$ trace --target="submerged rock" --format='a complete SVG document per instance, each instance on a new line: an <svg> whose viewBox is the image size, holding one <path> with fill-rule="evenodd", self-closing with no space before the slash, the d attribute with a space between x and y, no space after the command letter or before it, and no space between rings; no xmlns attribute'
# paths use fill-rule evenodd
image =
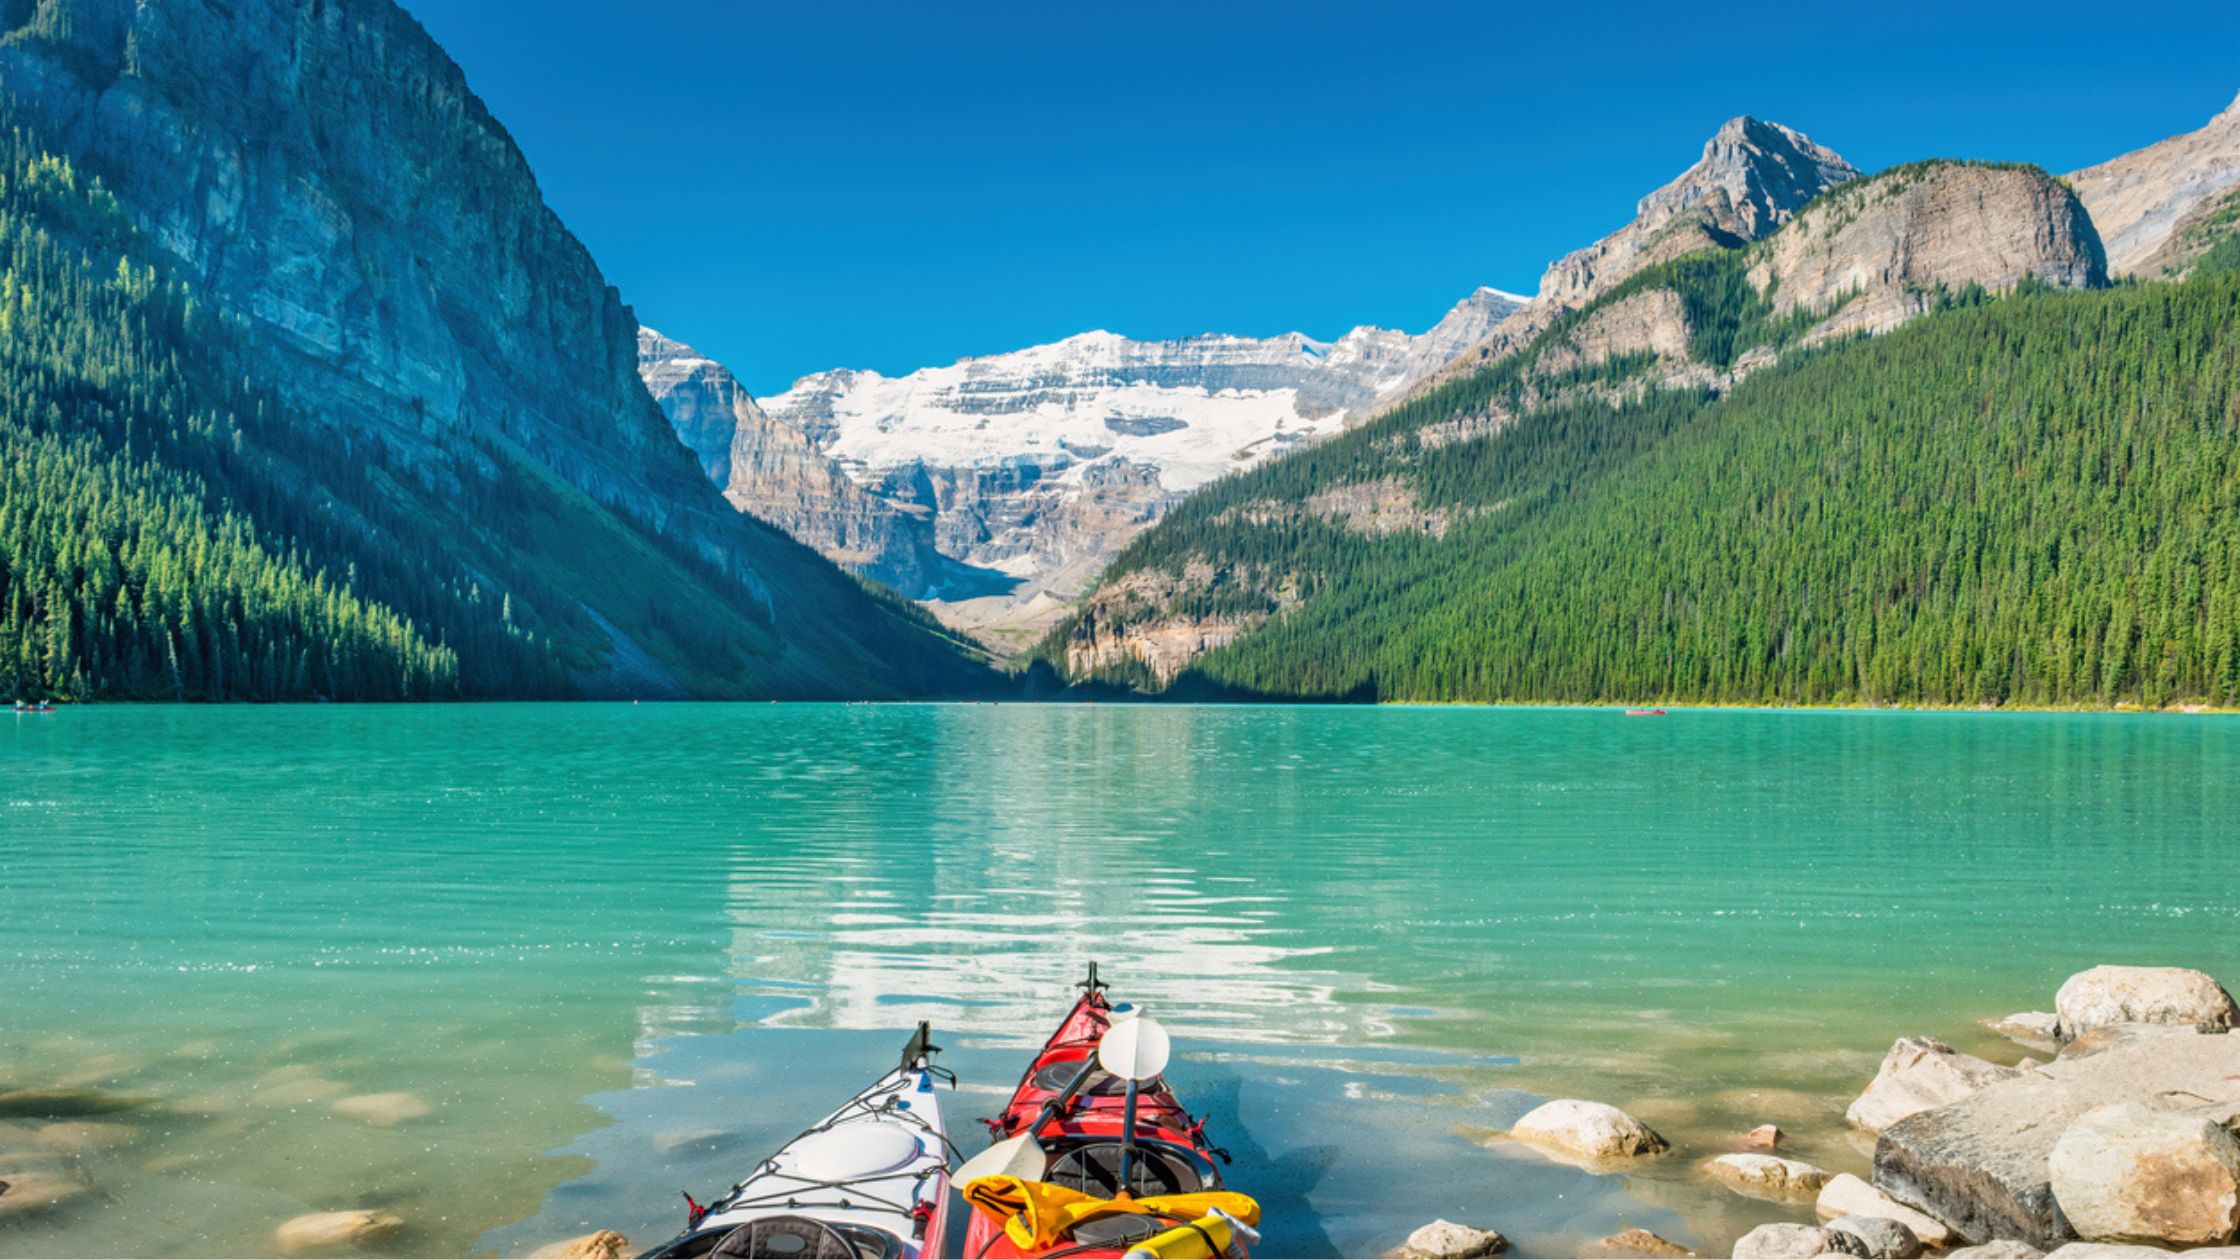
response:
<svg viewBox="0 0 2240 1260"><path fill-rule="evenodd" d="M616 1260L631 1255L633 1250L626 1236L611 1230L600 1230L587 1235L548 1245L531 1253L531 1260Z"/></svg>
<svg viewBox="0 0 2240 1260"><path fill-rule="evenodd" d="M404 1228L404 1220L393 1213L364 1209L305 1214L285 1222L276 1229L275 1239L280 1251L289 1255L307 1254L359 1247L389 1238Z"/></svg>
<svg viewBox="0 0 2240 1260"><path fill-rule="evenodd" d="M1824 1222L1849 1216L1882 1218L1904 1225L1926 1246L1942 1248L1955 1241L1953 1230L1942 1221L1893 1198L1852 1174L1841 1174L1831 1179L1822 1190L1815 1203L1816 1212Z"/></svg>
<svg viewBox="0 0 2240 1260"><path fill-rule="evenodd" d="M1496 1231L1468 1226L1441 1219L1414 1230L1398 1250L1391 1254L1401 1260L1472 1260L1479 1257L1498 1256L1507 1250L1508 1240Z"/></svg>
<svg viewBox="0 0 2240 1260"><path fill-rule="evenodd" d="M1583 1251L1583 1255L1594 1260L1694 1260L1697 1253L1647 1230L1630 1228L1592 1243Z"/></svg>
<svg viewBox="0 0 2240 1260"><path fill-rule="evenodd" d="M83 1087L65 1088L35 1088L0 1092L0 1117L46 1117L59 1118L111 1114L147 1107L152 1100L143 1095Z"/></svg>
<svg viewBox="0 0 2240 1260"><path fill-rule="evenodd" d="M2043 1260L2044 1252L2028 1243L2013 1239L1997 1239L1990 1242L1961 1247L1945 1253L1945 1260Z"/></svg>
<svg viewBox="0 0 2240 1260"><path fill-rule="evenodd" d="M2091 1241L2154 1243L2184 1247L2214 1246L2230 1242L2240 1227L2240 1143L2221 1126L2201 1117L2123 1102L2088 1112L2068 1127L2054 1145L2049 1158L2049 1179L2057 1205L2076 1233Z"/></svg>
<svg viewBox="0 0 2240 1260"><path fill-rule="evenodd" d="M1657 1154L1670 1148L1665 1139L1642 1121L1615 1107L1585 1100L1557 1099L1539 1106L1516 1122L1510 1132L1515 1139L1590 1159L1615 1159Z"/></svg>
<svg viewBox="0 0 2240 1260"><path fill-rule="evenodd" d="M1773 1223L1755 1227L1737 1240L1731 1253L1735 1260L1800 1260L1821 1255L1829 1250L1830 1237L1825 1229L1793 1223Z"/></svg>
<svg viewBox="0 0 2240 1260"><path fill-rule="evenodd" d="M1987 1085L2018 1076L2019 1069L2003 1067L1959 1051L1941 1041L1924 1037L1905 1037L1893 1044L1873 1081L1846 1112L1847 1121L1876 1134L1910 1115L1958 1100Z"/></svg>
<svg viewBox="0 0 2240 1260"><path fill-rule="evenodd" d="M132 1126L113 1122L91 1121L67 1121L47 1124L37 1130L36 1135L39 1140L61 1150L75 1154L112 1149L130 1144L140 1136L140 1131Z"/></svg>
<svg viewBox="0 0 2240 1260"><path fill-rule="evenodd" d="M1881 1260L1912 1260L1922 1254L1924 1248L1920 1239L1903 1222L1876 1216L1848 1215L1828 1221L1823 1228L1829 1236L1829 1252Z"/></svg>
<svg viewBox="0 0 2240 1260"><path fill-rule="evenodd" d="M86 1181L59 1171L32 1168L21 1170L11 1170L0 1176L0 1223L45 1212L88 1194L92 1188Z"/></svg>
<svg viewBox="0 0 2240 1260"><path fill-rule="evenodd" d="M2087 1113L2112 1104L2152 1099L2184 1102L2183 1110L2224 1126L2240 1118L2240 1037L2188 1033L2154 1038L2083 1059L2057 1061L2044 1069L1986 1088L1955 1103L1908 1118L1882 1133L1874 1157L1875 1182L1890 1193L1928 1209L1970 1239L2019 1238L2044 1249L2077 1239L2050 1185L2049 1161L2056 1142L2070 1125Z"/></svg>
<svg viewBox="0 0 2240 1260"><path fill-rule="evenodd" d="M2203 1032L2224 1032L2240 1025L2240 1006L2216 980L2201 971L2183 968L2102 965L2071 976L2056 995L2057 1037L2066 1042L2096 1028L2114 1024L2137 1023L2190 1027Z"/></svg>
<svg viewBox="0 0 2240 1260"><path fill-rule="evenodd" d="M1743 1140L1743 1144L1752 1150L1771 1151L1781 1144L1785 1136L1782 1130L1776 1125L1770 1123L1759 1126L1748 1133Z"/></svg>
<svg viewBox="0 0 2240 1260"><path fill-rule="evenodd" d="M389 1092L345 1097L333 1102L333 1110L340 1114L376 1125L386 1127L428 1115L432 1110L429 1104L418 1096L408 1092Z"/></svg>
<svg viewBox="0 0 2240 1260"><path fill-rule="evenodd" d="M1707 1161L1706 1170L1714 1177L1739 1190L1777 1197L1808 1197L1816 1194L1831 1179L1829 1172L1807 1163L1772 1156L1753 1154L1726 1154Z"/></svg>

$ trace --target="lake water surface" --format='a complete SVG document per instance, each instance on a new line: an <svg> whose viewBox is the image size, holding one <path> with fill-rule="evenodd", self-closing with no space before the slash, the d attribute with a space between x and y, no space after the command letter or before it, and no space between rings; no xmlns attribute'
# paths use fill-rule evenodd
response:
<svg viewBox="0 0 2240 1260"><path fill-rule="evenodd" d="M0 1097L0 1157L63 1140L96 1191L34 1219L0 1220L0 1253L236 1254L269 1251L274 1225L304 1211L375 1206L406 1218L391 1254L517 1253L601 1226L651 1245L681 1223L680 1188L707 1197L888 1064L914 1020L932 1019L966 1083L949 1112L968 1152L1089 960L1177 1034L1172 1081L1237 1158L1232 1180L1267 1205L1270 1254L1376 1253L1435 1215L1502 1228L1523 1255L1559 1253L1630 1224L1718 1253L1752 1223L1810 1216L1713 1187L1695 1165L1767 1120L1793 1131L1801 1158L1863 1172L1867 1155L1840 1117L1894 1036L1925 1032L2010 1062L2024 1051L1976 1029L1979 1017L2047 1006L2063 977L2094 962L2177 963L2240 979L2240 720L2216 716L1699 712L1635 719L1607 710L1074 706L519 706L81 709L0 719L0 1089L90 1089L74 1115ZM1567 1169L1493 1135L1549 1095L1612 1101L1657 1125L1681 1151L1622 1176Z"/></svg>

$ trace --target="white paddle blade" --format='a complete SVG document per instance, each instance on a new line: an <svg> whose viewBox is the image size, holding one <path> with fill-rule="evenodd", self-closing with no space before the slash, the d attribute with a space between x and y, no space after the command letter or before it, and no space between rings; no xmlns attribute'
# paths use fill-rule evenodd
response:
<svg viewBox="0 0 2240 1260"><path fill-rule="evenodd" d="M1112 1026L1102 1038L1097 1052L1100 1066L1112 1075L1138 1082L1150 1081L1161 1073L1169 1061L1170 1045L1168 1036L1160 1023L1145 1015Z"/></svg>
<svg viewBox="0 0 2240 1260"><path fill-rule="evenodd" d="M953 1175L953 1182L961 1187L979 1178L989 1176L1010 1176L1029 1181L1040 1181L1047 1170L1047 1159L1041 1147L1030 1136L1024 1134L996 1142L964 1163Z"/></svg>

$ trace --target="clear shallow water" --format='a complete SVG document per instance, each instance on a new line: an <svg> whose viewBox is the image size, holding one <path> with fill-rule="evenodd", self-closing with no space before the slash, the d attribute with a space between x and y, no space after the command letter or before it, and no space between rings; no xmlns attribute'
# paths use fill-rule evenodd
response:
<svg viewBox="0 0 2240 1260"><path fill-rule="evenodd" d="M1754 1123L1779 1121L1817 1163L1863 1168L1840 1114L1894 1036L1927 1032L2011 1060L2022 1052L1974 1029L1977 1018L2046 1005L2063 976L2098 961L2181 963L2240 978L2240 722L2226 717L1698 712L1635 720L1604 710L909 706L460 706L435 708L95 708L0 721L0 1087L89 1087L125 1096L78 1162L100 1193L0 1231L0 1252L264 1252L277 1222L304 1210L378 1206L407 1218L392 1253L516 1252L597 1226L654 1242L678 1222L676 1190L713 1191L883 1065L911 1021L933 1019L969 1085L951 1110L968 1151L970 1116L990 1113L1088 958L1170 1023L1185 1058L1173 1078L1239 1158L1233 1177L1269 1203L1277 1254L1379 1251L1434 1214L1499 1226L1525 1255L1555 1253L1629 1224L1716 1249L1754 1222L1799 1214L1708 1186L1693 1165ZM1685 1150L1625 1177L1568 1170L1488 1136L1545 1095L1626 1105ZM0 1156L32 1145L47 1116L0 1117ZM403 1092L425 1113L350 1101Z"/></svg>

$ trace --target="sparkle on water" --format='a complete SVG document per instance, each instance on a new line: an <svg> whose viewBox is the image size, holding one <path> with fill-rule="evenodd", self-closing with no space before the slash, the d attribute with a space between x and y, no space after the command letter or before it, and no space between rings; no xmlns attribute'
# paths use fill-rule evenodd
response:
<svg viewBox="0 0 2240 1260"><path fill-rule="evenodd" d="M1893 1037L1926 1032L2010 1061L2024 1052L1975 1028L1978 1018L2045 1006L2063 976L2098 961L2185 964L2240 978L2240 881L2234 881L2240 724L2229 717L1710 712L1632 719L1607 710L935 706L579 706L96 708L0 718L0 1090L76 1091L0 1097L0 1166L56 1168L96 1191L0 1226L0 1252L230 1255L270 1251L277 1223L305 1211L374 1207L404 1219L378 1254L516 1253L598 1227L650 1246L681 1223L679 1188L707 1197L888 1064L913 1021L931 1019L966 1083L947 1109L968 1153L1088 959L1177 1034L1173 1082L1236 1157L1231 1179L1265 1203L1272 1254L1377 1253L1436 1215L1502 1228L1523 1255L1559 1253L1632 1224L1714 1252L1756 1222L1810 1215L1713 1187L1697 1164L1763 1121L1792 1131L1801 1158L1860 1172L1867 1156L1840 1116ZM1497 1138L1546 1096L1595 1097L1649 1119L1680 1151L1622 1174L1568 1168Z"/></svg>

